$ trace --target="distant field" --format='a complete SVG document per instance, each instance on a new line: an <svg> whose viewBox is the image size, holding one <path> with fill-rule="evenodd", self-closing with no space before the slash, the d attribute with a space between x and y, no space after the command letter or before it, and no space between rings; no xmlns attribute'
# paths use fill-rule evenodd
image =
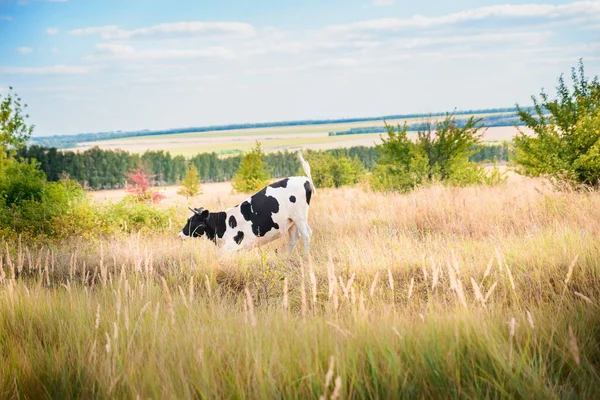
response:
<svg viewBox="0 0 600 400"><path fill-rule="evenodd" d="M300 148L311 149L325 149L356 146L372 146L380 141L380 134L374 133L337 136L328 136L329 132L338 132L356 128L379 126L384 126L384 120L346 123L313 125L297 125L267 128L257 128L237 130L214 131L148 136L91 142L85 143L73 150L83 151L95 146L105 149L120 149L135 153L142 153L147 150L165 150L170 152L174 155L190 156L201 152L215 152L219 154L233 154L246 151L253 147L257 140L261 142L266 153ZM516 132L515 127L495 127L487 129L483 140L492 142L512 139ZM409 124L423 121L423 118L389 120L387 124ZM477 118L489 115L499 115L504 113L476 114ZM433 121L441 117L432 117ZM461 118L470 116L465 114Z"/></svg>

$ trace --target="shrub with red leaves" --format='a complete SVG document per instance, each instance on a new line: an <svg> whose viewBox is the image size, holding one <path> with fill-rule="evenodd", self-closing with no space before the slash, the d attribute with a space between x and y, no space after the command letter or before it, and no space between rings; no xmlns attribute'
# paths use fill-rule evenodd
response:
<svg viewBox="0 0 600 400"><path fill-rule="evenodd" d="M158 192L154 192L151 188L155 183L154 176L146 174L139 168L128 174L127 175L127 179L128 183L127 190L134 199L141 202L148 202L157 203L166 197Z"/></svg>

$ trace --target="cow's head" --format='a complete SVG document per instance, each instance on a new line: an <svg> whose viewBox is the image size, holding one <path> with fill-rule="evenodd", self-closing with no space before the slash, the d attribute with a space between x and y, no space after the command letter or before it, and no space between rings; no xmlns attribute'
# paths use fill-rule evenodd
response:
<svg viewBox="0 0 600 400"><path fill-rule="evenodd" d="M204 235L206 231L207 227L207 219L209 216L209 211L202 208L189 208L193 213L188 219L185 225L181 231L178 235L181 239L186 239L190 237L200 237Z"/></svg>

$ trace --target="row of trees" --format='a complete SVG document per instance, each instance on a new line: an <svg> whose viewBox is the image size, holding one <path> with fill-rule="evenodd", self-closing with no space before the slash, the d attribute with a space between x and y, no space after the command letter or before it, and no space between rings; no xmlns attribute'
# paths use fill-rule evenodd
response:
<svg viewBox="0 0 600 400"><path fill-rule="evenodd" d="M48 181L55 182L59 180L62 174L67 174L87 188L100 189L123 188L127 183L127 176L132 170L141 169L146 173L154 176L157 184L162 185L178 183L183 179L189 166L194 164L201 182L218 182L232 180L240 167L242 156L219 157L216 153L200 153L187 160L182 156L173 156L167 151L147 151L141 155L118 150L102 150L96 147L82 152L62 151L55 149L34 145L27 147L21 147L16 153L17 157L24 160L37 160ZM378 160L380 153L375 147L358 146L349 148L328 150L320 152L309 152L309 157L313 154L322 154L329 160L347 158L351 160L357 159L365 170L370 171ZM278 152L261 155L270 176L275 178L296 174L300 166L296 153ZM509 154L508 143L502 144L480 146L474 150L470 160L477 162L490 161L495 157L499 160L508 160Z"/></svg>

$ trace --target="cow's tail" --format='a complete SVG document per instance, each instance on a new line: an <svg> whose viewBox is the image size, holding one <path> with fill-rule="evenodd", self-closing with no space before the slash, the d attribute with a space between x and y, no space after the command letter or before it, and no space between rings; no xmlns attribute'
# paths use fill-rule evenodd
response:
<svg viewBox="0 0 600 400"><path fill-rule="evenodd" d="M303 169L310 183L311 189L314 195L315 193L316 195L316 190L312 179L310 166L306 160L305 160L301 151L298 151L297 153L301 163Z"/></svg>

